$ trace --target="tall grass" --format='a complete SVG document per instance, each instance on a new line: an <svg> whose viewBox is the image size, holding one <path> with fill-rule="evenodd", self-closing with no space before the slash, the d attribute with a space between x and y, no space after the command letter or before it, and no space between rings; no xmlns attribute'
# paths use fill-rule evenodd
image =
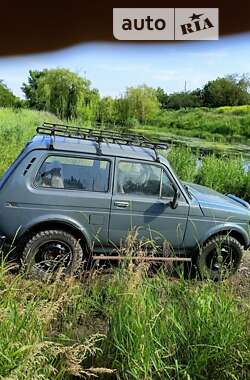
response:
<svg viewBox="0 0 250 380"><path fill-rule="evenodd" d="M135 273L120 271L114 278L108 286L109 298L109 304L106 308L110 321L110 328L105 350L114 366L117 370L121 379L226 379L247 379L249 374L249 338L247 309L241 308L234 295L227 285L217 286L211 283L201 284L188 284L183 281L177 282L170 282L165 275L159 275L150 279L141 271Z"/></svg>
<svg viewBox="0 0 250 380"><path fill-rule="evenodd" d="M49 113L45 112L34 111L26 109L22 109L0 108L0 143L1 149L0 172L0 177L6 169L13 161L26 144L29 139L35 134L36 127L44 121L58 122L58 119L53 115Z"/></svg>
<svg viewBox="0 0 250 380"><path fill-rule="evenodd" d="M198 153L193 153L190 148L180 147L171 150L167 157L169 161L179 177L184 181L194 182L211 188L224 194L231 193L250 201L250 172L246 172L243 167L243 159L240 155L232 156L224 156L218 157L214 155L210 155L203 158L201 167L197 166Z"/></svg>
<svg viewBox="0 0 250 380"><path fill-rule="evenodd" d="M25 279L25 277L20 275L14 276L10 274L9 269L5 264L1 264L0 271L0 289L1 293L0 306L0 378L23 380L48 379L69 379L73 376L89 375L100 372L109 372L109 370L84 367L84 363L90 363L89 359L100 351L100 342L104 337L99 334L93 334L89 336L85 334L80 334L79 326L87 307L84 300L82 287L73 279L69 279L63 282L59 279L53 283L42 283Z"/></svg>
<svg viewBox="0 0 250 380"><path fill-rule="evenodd" d="M172 165L177 175L184 181L195 181L197 173L197 167L196 163L198 158L198 154L192 153L191 149L189 148L175 147L177 148L172 148L168 154L167 153L167 158Z"/></svg>
<svg viewBox="0 0 250 380"><path fill-rule="evenodd" d="M58 276L54 282L40 282L28 279L25 275L13 275L3 260L0 266L0 378L23 380L69 380L76 377L85 378L96 376L126 380L153 380L158 379L189 380L212 379L229 380L248 380L250 368L250 333L249 324L250 312L248 295L240 298L230 282L219 283L194 281L186 281L182 278L173 280L167 277L164 267L152 276L148 276L148 265L126 260L124 264L108 274L95 272L83 277L81 282L71 278L62 279ZM127 239L123 251L129 258L146 254L147 245L138 242L135 234Z"/></svg>
<svg viewBox="0 0 250 380"><path fill-rule="evenodd" d="M88 378L94 375L106 378L147 380L160 379L220 379L247 380L250 368L250 354L249 309L245 300L237 298L232 287L227 283L221 284L178 281L170 281L162 271L152 277L148 277L146 267L129 264L125 267L116 269L112 275L104 275L92 274L81 283L73 279L60 280L50 283L32 281L20 275L13 276L5 265L0 266L0 289L1 293L0 306L0 378L21 380L52 379L60 380L78 377Z"/></svg>
<svg viewBox="0 0 250 380"><path fill-rule="evenodd" d="M250 199L250 195L247 191L248 183L250 179L249 175L244 171L243 165L243 161L241 157L235 157L231 158L227 157L223 157L219 158L214 156L207 156L203 161L200 171L196 179L201 183L218 191L224 193L233 193Z"/></svg>

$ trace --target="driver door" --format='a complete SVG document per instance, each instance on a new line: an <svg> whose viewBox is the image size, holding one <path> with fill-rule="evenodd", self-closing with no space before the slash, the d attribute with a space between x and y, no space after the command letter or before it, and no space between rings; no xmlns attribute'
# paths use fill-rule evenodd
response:
<svg viewBox="0 0 250 380"><path fill-rule="evenodd" d="M134 160L116 159L116 167L113 193L111 205L111 210L109 230L109 238L110 244L116 247L120 246L120 243L125 240L129 231L136 229L140 239L147 239L154 240L158 245L162 245L164 241L168 241L173 248L178 248L182 244L186 228L189 208L189 205L182 194L180 196L177 209L172 209L170 203L174 195L173 184L177 186L170 174L165 167L158 163L139 160Z"/></svg>

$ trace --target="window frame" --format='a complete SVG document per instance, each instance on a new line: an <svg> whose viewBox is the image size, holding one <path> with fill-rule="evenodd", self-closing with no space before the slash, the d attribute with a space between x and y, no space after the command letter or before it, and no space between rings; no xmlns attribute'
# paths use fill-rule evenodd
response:
<svg viewBox="0 0 250 380"><path fill-rule="evenodd" d="M163 165L160 163L153 162L149 161L145 161L136 159L118 159L117 161L116 159L115 180L115 186L114 191L117 195L124 196L142 197L146 197L149 199L156 199L171 200L174 198L172 197L164 197L160 194L162 194L162 189L163 173L165 173L169 179L172 184L178 186L170 174L167 173L167 168ZM131 193L120 193L118 190L118 180L119 164L125 162L139 164L143 164L150 165L161 168L160 185L160 189L159 194L158 196L154 195L141 194Z"/></svg>
<svg viewBox="0 0 250 380"><path fill-rule="evenodd" d="M105 157L94 156L90 155L84 155L73 154L75 155L68 154L62 153L64 154L50 153L45 156L42 161L39 162L32 181L32 187L36 189L48 191L61 191L87 193L91 193L106 194L111 192L112 176L112 168L113 160ZM105 161L109 163L108 183L108 187L107 191L98 191L79 189L69 189L65 188L49 187L39 185L36 181L39 171L49 157L59 157L78 159L87 159L95 161L97 160L100 161Z"/></svg>

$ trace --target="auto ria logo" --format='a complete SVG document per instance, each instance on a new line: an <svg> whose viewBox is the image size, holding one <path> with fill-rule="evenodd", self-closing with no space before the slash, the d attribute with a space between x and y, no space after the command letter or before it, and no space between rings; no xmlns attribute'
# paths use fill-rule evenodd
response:
<svg viewBox="0 0 250 380"><path fill-rule="evenodd" d="M217 40L219 37L218 8L133 8L113 8L113 34L116 39L121 40Z"/></svg>

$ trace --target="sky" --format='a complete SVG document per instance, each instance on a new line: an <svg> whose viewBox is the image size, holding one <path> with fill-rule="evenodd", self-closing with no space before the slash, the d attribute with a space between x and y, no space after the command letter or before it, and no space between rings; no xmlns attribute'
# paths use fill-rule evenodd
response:
<svg viewBox="0 0 250 380"><path fill-rule="evenodd" d="M29 70L41 70L45 68L52 68L65 67L90 80L93 88L98 88L102 96L119 96L125 91L126 87L144 84L154 87L161 87L168 93L183 91L186 83L186 89L191 90L202 86L208 81L220 76L236 73L250 73L250 33L231 37L226 37L216 41L185 42L174 44L130 44L122 42L106 43L94 43L82 44L54 52L11 57L0 58L0 77L17 96L24 97L20 88L23 82L27 81Z"/></svg>

